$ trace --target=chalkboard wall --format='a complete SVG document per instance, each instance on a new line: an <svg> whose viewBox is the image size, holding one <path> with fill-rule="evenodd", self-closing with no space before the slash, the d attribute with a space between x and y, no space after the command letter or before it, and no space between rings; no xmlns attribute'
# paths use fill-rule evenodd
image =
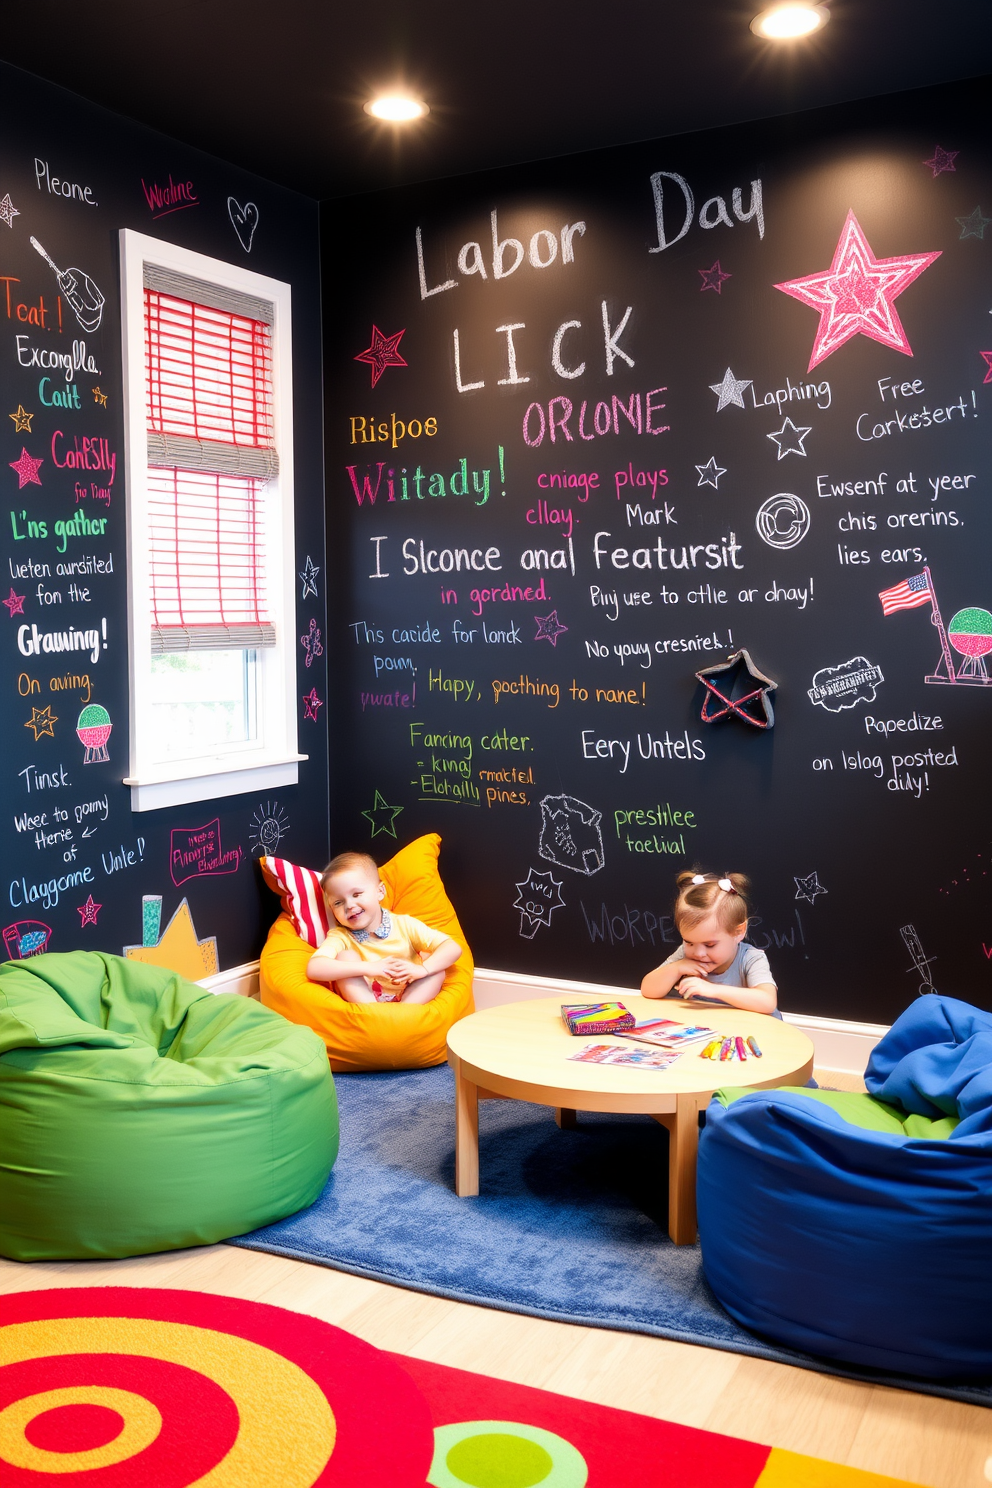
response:
<svg viewBox="0 0 992 1488"><path fill-rule="evenodd" d="M162 895L162 930L185 898L199 940L216 938L218 965L229 968L257 955L276 902L261 885L255 860L264 846L317 862L326 850L326 725L300 718L301 750L309 754L298 787L132 815L128 787L128 672L126 530L118 234L125 227L291 283L293 293L298 569L323 568L318 223L316 204L119 118L10 67L0 68L0 462L5 500L0 516L0 613L3 759L1 829L5 861L3 953L9 960L43 950L98 949L120 953L125 945L142 945L142 896ZM30 245L37 238L58 270L85 273L105 302L98 327L81 330L52 268ZM76 733L79 716L88 703L105 709L112 724L104 761ZM299 635L324 626L322 572L305 597L298 581ZM294 638L302 695L315 688L322 705L326 698L325 669ZM44 634L91 630L100 643L68 656L44 649ZM245 249L227 199L257 208L257 225ZM77 451L85 451L86 470L73 467Z"/></svg>
<svg viewBox="0 0 992 1488"><path fill-rule="evenodd" d="M988 896L992 611L990 472L992 181L987 140L987 86L967 84L328 205L323 225L328 399L326 451L335 745L331 843L388 854L422 831L442 834L442 867L479 962L494 967L631 986L677 944L670 913L675 873L694 864L753 875L753 943L768 948L786 1009L885 1022L931 986L989 1007L992 925ZM778 689L740 705L748 674L715 684L760 722L770 696L775 726L756 728L694 676L743 648Z"/></svg>

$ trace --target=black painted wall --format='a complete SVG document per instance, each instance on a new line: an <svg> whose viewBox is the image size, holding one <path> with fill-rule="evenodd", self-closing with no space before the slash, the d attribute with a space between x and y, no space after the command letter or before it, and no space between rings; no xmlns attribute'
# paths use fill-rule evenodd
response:
<svg viewBox="0 0 992 1488"><path fill-rule="evenodd" d="M992 701L981 654L992 626L989 560L992 198L984 85L968 84L331 204L324 209L330 624L337 750L331 845L389 853L424 830L443 834L445 876L481 964L630 986L677 943L669 916L675 872L690 864L750 872L755 885L754 943L768 946L786 1009L889 1022L917 991L932 986L990 1007L988 738ZM774 728L700 719L705 695L694 674L743 646L776 683ZM878 594L927 571L947 627L953 685L929 602L885 615Z"/></svg>
<svg viewBox="0 0 992 1488"><path fill-rule="evenodd" d="M127 774L126 492L122 412L118 231L125 226L288 282L293 290L298 570L308 556L323 570L318 229L316 204L101 110L13 68L0 71L0 450L4 501L0 516L0 583L11 598L0 612L3 760L0 835L5 861L4 953L10 958L47 936L48 949L121 949L142 941L142 895L162 894L163 928L185 896L199 937L216 936L221 968L256 957L277 906L257 874L261 823L274 819L286 829L277 850L316 863L325 857L327 815L326 708L315 725L300 714L300 749L311 756L294 788L132 815ZM60 325L56 276L29 243L36 236L61 270L78 266L106 296L102 322L91 334L82 330L63 301ZM22 624L45 631L95 627L101 638L97 655L22 655L17 635ZM78 714L89 700L106 708L113 723L108 762L84 765L84 746L75 734ZM170 833L218 823L200 870L188 878L170 872ZM109 469L81 474L64 464L79 439L99 439ZM228 213L228 198L257 205L258 225L246 253ZM316 599L297 585L300 636L314 618L323 632L324 572L319 573ZM304 649L297 644L300 697L312 689L326 703L325 656L306 669ZM85 340L71 376L34 362L34 353L68 355ZM177 182L188 183L177 204L155 195ZM83 686L58 688L66 674L89 677ZM93 572L61 572L58 566L81 562Z"/></svg>

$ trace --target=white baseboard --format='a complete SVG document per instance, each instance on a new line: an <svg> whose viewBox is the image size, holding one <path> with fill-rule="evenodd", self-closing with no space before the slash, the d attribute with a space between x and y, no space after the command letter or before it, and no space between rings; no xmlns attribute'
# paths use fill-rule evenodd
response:
<svg viewBox="0 0 992 1488"><path fill-rule="evenodd" d="M814 1044L816 1065L821 1069L863 1075L872 1049L888 1030L887 1026L783 1012L783 1019L805 1031ZM555 996L585 995L614 998L637 990L603 985L477 968L475 973L474 992L476 1007L481 1009L515 1001Z"/></svg>
<svg viewBox="0 0 992 1488"><path fill-rule="evenodd" d="M810 1015L783 1012L784 1020L801 1028L814 1043L816 1064L820 1069L863 1075L873 1047L888 1030L886 1025L869 1024ZM519 1001L555 996L588 995L598 997L620 997L637 989L625 988L481 968L476 968L474 982L475 1005L479 1009ZM230 993L257 998L259 994L259 962L252 961L203 979L199 984L216 993Z"/></svg>

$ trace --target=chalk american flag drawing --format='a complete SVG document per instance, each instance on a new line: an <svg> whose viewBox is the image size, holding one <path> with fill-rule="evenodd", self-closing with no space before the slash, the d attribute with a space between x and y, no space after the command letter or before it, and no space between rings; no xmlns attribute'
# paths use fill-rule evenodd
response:
<svg viewBox="0 0 992 1488"><path fill-rule="evenodd" d="M888 590L880 592L879 597L882 603L884 616L899 610L916 607L933 601L935 597L929 581L929 574L924 572L913 576Z"/></svg>

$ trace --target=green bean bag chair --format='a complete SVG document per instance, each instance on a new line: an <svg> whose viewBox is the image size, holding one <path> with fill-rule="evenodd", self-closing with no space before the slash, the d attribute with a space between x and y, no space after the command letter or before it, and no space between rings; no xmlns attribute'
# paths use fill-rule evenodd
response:
<svg viewBox="0 0 992 1488"><path fill-rule="evenodd" d="M210 992L166 970L101 953L47 954L0 966L0 1254L19 1261L121 1257L215 1242L288 1216L315 1201L326 1181L339 1146L336 1098L324 1045L310 1030L290 1024L249 998Z"/></svg>

